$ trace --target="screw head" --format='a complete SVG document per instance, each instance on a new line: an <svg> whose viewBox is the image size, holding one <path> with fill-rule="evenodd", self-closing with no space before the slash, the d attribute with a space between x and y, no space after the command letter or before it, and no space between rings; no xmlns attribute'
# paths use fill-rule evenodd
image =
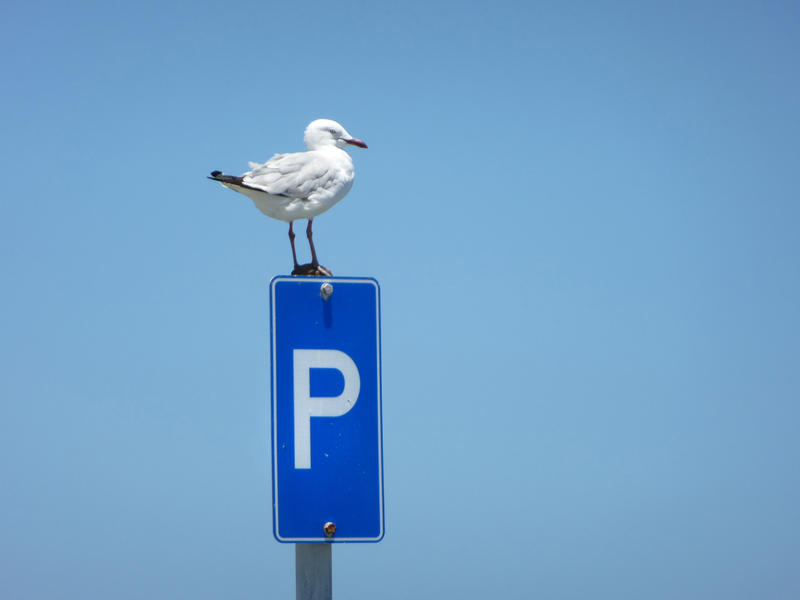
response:
<svg viewBox="0 0 800 600"><path fill-rule="evenodd" d="M325 523L323 529L326 536L327 537L333 537L336 531L336 527L334 523L329 521Z"/></svg>
<svg viewBox="0 0 800 600"><path fill-rule="evenodd" d="M333 287L331 283L327 282L321 284L320 293L323 299L326 300L332 295L333 291Z"/></svg>

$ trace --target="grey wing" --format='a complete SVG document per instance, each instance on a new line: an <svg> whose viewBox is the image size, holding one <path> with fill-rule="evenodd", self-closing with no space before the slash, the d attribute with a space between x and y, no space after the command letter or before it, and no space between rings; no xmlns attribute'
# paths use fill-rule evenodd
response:
<svg viewBox="0 0 800 600"><path fill-rule="evenodd" d="M315 193L327 188L332 178L332 171L327 163L318 156L310 152L277 154L262 165L255 165L251 163L252 170L243 175L243 183L251 187L262 190L274 195L281 195L293 198L307 199Z"/></svg>

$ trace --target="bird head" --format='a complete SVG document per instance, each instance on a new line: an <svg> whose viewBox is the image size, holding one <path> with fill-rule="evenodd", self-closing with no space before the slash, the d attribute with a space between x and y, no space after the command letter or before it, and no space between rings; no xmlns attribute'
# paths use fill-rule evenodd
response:
<svg viewBox="0 0 800 600"><path fill-rule="evenodd" d="M309 124L305 131L304 140L306 146L308 150L316 150L328 146L335 146L342 149L349 145L353 145L367 149L367 145L362 141L351 136L340 124L335 121L327 119L317 119Z"/></svg>

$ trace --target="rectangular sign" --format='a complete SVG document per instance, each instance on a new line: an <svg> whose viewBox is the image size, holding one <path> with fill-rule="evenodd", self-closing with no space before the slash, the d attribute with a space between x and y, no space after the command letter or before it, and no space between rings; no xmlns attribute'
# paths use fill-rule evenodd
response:
<svg viewBox="0 0 800 600"><path fill-rule="evenodd" d="M378 542L384 535L383 493L379 285L374 279L301 277L275 277L270 284L272 381L272 455L274 535L279 542Z"/></svg>

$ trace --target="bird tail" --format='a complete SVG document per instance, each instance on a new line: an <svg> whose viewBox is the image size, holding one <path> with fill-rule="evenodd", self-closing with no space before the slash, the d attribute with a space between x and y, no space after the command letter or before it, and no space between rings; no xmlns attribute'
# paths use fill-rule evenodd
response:
<svg viewBox="0 0 800 600"><path fill-rule="evenodd" d="M232 176L224 174L220 171L216 170L211 172L210 176L206 178L219 182L239 185L243 185L243 178L240 176Z"/></svg>

